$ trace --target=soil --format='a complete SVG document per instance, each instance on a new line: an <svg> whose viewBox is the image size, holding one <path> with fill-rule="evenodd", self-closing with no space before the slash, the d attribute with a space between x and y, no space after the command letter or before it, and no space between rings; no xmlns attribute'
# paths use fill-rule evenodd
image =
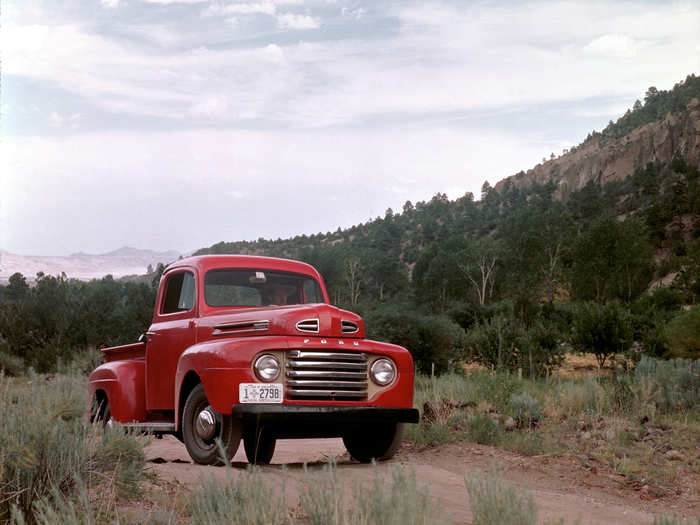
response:
<svg viewBox="0 0 700 525"><path fill-rule="evenodd" d="M654 487L636 483L632 484L602 464L566 456L525 456L493 447L461 442L422 450L406 443L393 460L378 464L379 475L389 476L396 463L414 468L419 483L426 485L440 519L447 523L471 523L472 518L464 479L489 473L494 465L501 465L505 479L512 484L533 494L539 510L538 522L551 522L563 518L566 523L595 524L650 524L656 515L700 516L700 485L678 487L672 491L657 492ZM350 496L355 483L369 483L376 475L371 466L357 463L349 458L340 439L279 440L271 465L265 466L261 469L270 484L281 486L283 478L288 502L297 502L297 489L305 475L304 463L310 471L322 469L330 457L335 457L346 489ZM222 480L226 478L226 468L202 466L192 463L183 445L173 437L153 441L146 449L149 468L165 483L173 483L184 489L197 489L203 476L211 475ZM234 470L241 471L248 467L242 445L233 461Z"/></svg>

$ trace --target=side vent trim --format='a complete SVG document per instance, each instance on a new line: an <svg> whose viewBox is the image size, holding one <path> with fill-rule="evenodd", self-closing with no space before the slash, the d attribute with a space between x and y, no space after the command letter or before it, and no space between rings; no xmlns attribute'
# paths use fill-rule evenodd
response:
<svg viewBox="0 0 700 525"><path fill-rule="evenodd" d="M359 325L352 321L343 320L341 323L341 334L353 334L359 332Z"/></svg>
<svg viewBox="0 0 700 525"><path fill-rule="evenodd" d="M302 320L296 323L296 329L301 332L308 333L319 333L320 329L320 322L318 318L314 319L310 319Z"/></svg>

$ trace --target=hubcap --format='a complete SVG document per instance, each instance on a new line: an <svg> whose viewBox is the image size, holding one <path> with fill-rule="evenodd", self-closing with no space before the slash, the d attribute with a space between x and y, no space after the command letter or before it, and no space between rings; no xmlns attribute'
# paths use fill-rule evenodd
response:
<svg viewBox="0 0 700 525"><path fill-rule="evenodd" d="M197 416L195 426L198 436L205 441L211 440L214 436L216 428L216 420L211 408L206 406Z"/></svg>

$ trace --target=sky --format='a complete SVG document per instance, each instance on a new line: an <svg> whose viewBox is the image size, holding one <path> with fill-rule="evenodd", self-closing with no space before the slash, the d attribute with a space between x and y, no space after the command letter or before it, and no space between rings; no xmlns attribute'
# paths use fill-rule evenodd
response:
<svg viewBox="0 0 700 525"><path fill-rule="evenodd" d="M426 201L439 191L454 199L472 191L478 200L484 180L492 184L578 143L624 113L651 86L666 90L700 68L700 3L696 1L428 1L392 0L3 0L0 21L1 90L0 95L0 249L24 255L63 255L75 252L104 253L124 245L185 253L217 242L289 237L345 228L403 208L405 201Z"/></svg>

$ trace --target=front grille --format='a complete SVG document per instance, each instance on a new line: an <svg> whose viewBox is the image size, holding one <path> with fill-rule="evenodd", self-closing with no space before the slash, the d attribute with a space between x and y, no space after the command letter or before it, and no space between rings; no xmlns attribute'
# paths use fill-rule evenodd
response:
<svg viewBox="0 0 700 525"><path fill-rule="evenodd" d="M292 399L337 400L362 400L367 399L368 372L368 357L363 353L324 351L289 350L286 355L285 370L285 383L286 397Z"/></svg>

